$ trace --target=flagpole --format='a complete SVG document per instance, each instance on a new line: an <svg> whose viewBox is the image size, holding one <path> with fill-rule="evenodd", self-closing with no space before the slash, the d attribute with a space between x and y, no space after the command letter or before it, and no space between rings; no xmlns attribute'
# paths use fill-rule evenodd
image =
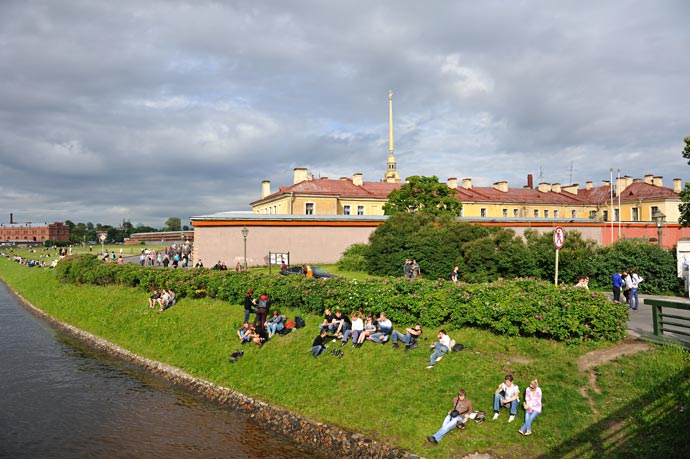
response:
<svg viewBox="0 0 690 459"><path fill-rule="evenodd" d="M611 244L613 244L614 230L614 214L613 191L613 170L614 169L610 168L610 205L611 213L610 211L611 231Z"/></svg>
<svg viewBox="0 0 690 459"><path fill-rule="evenodd" d="M619 191L618 196L618 210L619 214L618 223L618 239L622 238L621 237L621 222L622 218L621 207L621 200L620 196L621 194ZM619 184L620 182L620 170L618 167L617 172L617 180Z"/></svg>

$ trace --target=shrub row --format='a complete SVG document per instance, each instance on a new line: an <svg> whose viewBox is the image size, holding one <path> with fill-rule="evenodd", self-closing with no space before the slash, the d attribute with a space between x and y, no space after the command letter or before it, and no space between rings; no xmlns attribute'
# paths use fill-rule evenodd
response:
<svg viewBox="0 0 690 459"><path fill-rule="evenodd" d="M436 327L446 324L456 327L474 326L511 336L533 336L572 342L597 341L617 341L624 338L628 314L626 306L611 303L605 296L582 288L558 287L544 281L522 278L479 284L456 285L449 281L419 279L412 283L402 278L382 277L359 281L337 278L325 280L293 276L270 275L196 269L159 269L130 264L121 265L104 263L89 254L64 258L57 266L58 277L63 281L101 285L118 284L150 291L156 288L170 288L181 298L216 298L237 304L241 303L248 289L271 294L275 307L289 308L309 313L321 314L326 307L348 312L358 310L375 313L385 311L392 321L402 327L418 322L427 327Z"/></svg>

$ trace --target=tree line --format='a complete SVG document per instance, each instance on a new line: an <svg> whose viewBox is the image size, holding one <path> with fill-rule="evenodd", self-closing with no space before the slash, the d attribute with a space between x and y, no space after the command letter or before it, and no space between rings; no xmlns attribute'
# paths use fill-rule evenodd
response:
<svg viewBox="0 0 690 459"><path fill-rule="evenodd" d="M190 229L188 225L181 225L181 219L178 217L170 217L165 222L164 226L160 229L140 224L135 226L129 221L123 219L122 223L118 226L105 225L100 223L95 224L91 222L83 223L84 222L75 223L70 220L66 220L65 223L70 229L70 243L76 244L87 243L93 243L98 241L98 233L102 232L106 232L106 241L110 243L124 242L125 238L130 238L132 234L151 232L178 231L186 231Z"/></svg>

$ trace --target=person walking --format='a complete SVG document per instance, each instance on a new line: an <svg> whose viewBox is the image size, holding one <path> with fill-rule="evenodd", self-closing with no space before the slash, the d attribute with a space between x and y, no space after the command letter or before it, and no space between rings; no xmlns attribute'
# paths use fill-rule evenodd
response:
<svg viewBox="0 0 690 459"><path fill-rule="evenodd" d="M623 287L624 283L620 270L619 270L613 274L612 277L613 299L614 303L620 303L620 298L621 288Z"/></svg>

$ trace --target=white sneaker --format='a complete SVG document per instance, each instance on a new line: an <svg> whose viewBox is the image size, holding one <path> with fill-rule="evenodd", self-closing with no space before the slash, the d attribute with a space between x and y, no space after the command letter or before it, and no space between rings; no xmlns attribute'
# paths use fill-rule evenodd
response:
<svg viewBox="0 0 690 459"><path fill-rule="evenodd" d="M494 420L498 419L499 415L499 413L495 413L492 419L493 420Z"/></svg>
<svg viewBox="0 0 690 459"><path fill-rule="evenodd" d="M432 369L435 367L432 365L430 365L424 368L427 370Z"/></svg>
<svg viewBox="0 0 690 459"><path fill-rule="evenodd" d="M508 420L509 424L511 421L512 423L515 418L515 416L514 415L510 415Z"/></svg>
<svg viewBox="0 0 690 459"><path fill-rule="evenodd" d="M444 356L439 356L436 360L437 362L441 360L443 357Z"/></svg>

